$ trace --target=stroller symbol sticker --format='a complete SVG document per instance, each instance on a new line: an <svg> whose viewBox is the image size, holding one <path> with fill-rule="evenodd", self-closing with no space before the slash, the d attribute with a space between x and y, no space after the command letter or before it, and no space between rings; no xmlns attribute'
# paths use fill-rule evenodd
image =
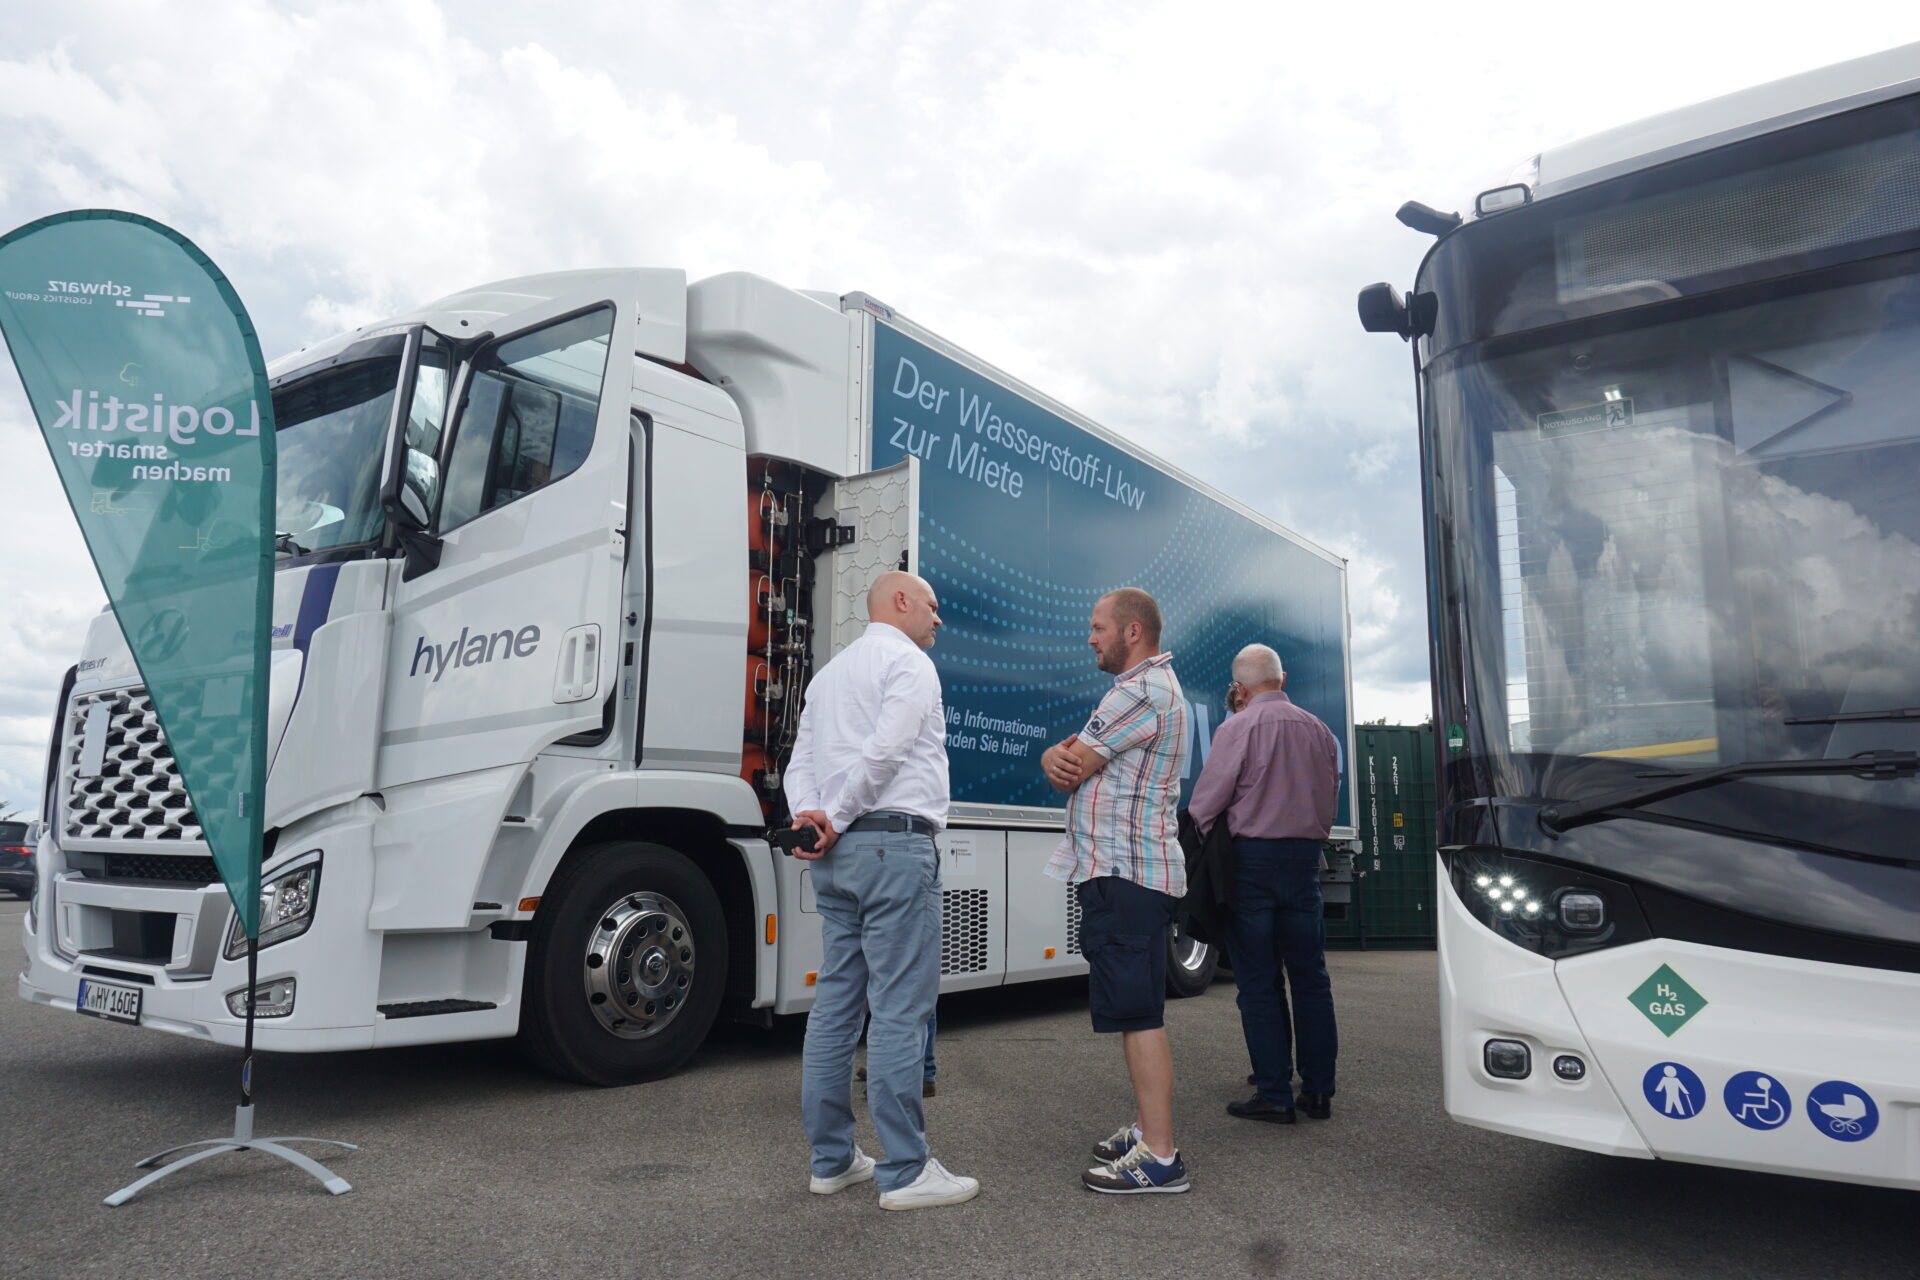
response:
<svg viewBox="0 0 1920 1280"><path fill-rule="evenodd" d="M1877 1128L1879 1120L1878 1107L1864 1089L1845 1081L1828 1081L1814 1088L1807 1097L1806 1116L1821 1133L1838 1141L1857 1142L1871 1136Z"/></svg>
<svg viewBox="0 0 1920 1280"><path fill-rule="evenodd" d="M1775 1078L1756 1072L1749 1071L1736 1074L1724 1085L1723 1098L1727 1110L1739 1123L1756 1130L1771 1131L1785 1124L1792 1112L1791 1097L1786 1087Z"/></svg>

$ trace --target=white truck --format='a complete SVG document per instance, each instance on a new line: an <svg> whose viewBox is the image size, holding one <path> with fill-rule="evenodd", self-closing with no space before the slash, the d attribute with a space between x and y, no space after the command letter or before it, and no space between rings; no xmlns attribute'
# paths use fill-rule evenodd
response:
<svg viewBox="0 0 1920 1280"><path fill-rule="evenodd" d="M807 675L863 626L863 591L879 571L905 565L935 584L947 623L934 654L945 688L956 804L941 846L944 889L943 991L1082 974L1071 895L1042 873L1062 816L1036 768L1040 749L1076 728L1104 684L1085 645L1087 612L1101 591L1132 582L1157 594L1189 690L1215 689L1238 645L1263 639L1286 653L1295 697L1352 742L1344 563L860 296L802 293L741 273L690 283L675 269L555 273L487 285L299 352L272 366L280 487L256 1039L268 1051L321 1051L519 1036L539 1064L596 1085L645 1080L681 1066L723 1011L759 1021L807 1010L820 951L807 865L776 853L767 837ZM220 1043L239 1043L246 1000L243 939L113 615L101 613L63 690L50 748L22 997L72 1012L83 980L94 995L80 1010ZM1213 972L1208 949L1178 939L1172 983L1195 991ZM1190 692L1199 726L1189 779L1204 759L1214 697Z"/></svg>

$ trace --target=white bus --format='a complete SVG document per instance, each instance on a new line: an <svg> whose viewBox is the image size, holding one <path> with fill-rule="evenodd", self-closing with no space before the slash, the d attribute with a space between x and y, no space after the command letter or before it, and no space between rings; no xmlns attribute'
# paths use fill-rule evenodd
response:
<svg viewBox="0 0 1920 1280"><path fill-rule="evenodd" d="M1440 804L1440 936L1446 1108L1464 1123L1587 1150L1920 1189L1920 390L1920 45L1910 45L1668 114L1539 155L1460 218L1409 204L1401 220L1437 236L1407 297L1381 284L1361 292L1362 323L1412 339L1420 411Z"/></svg>

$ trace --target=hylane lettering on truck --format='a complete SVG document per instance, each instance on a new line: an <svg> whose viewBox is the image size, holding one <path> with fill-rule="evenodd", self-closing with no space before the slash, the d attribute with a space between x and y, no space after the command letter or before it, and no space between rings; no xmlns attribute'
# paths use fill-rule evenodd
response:
<svg viewBox="0 0 1920 1280"><path fill-rule="evenodd" d="M507 628L492 632L473 632L464 626L457 636L442 644L424 635L417 638L408 673L409 678L424 676L436 683L451 670L483 665L496 661L530 657L538 648L541 632L537 625L526 625L517 629Z"/></svg>

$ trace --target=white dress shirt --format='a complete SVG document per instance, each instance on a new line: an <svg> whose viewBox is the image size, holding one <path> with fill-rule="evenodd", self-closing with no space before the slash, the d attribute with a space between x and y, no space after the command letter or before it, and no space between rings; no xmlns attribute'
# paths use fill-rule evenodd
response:
<svg viewBox="0 0 1920 1280"><path fill-rule="evenodd" d="M865 632L826 664L808 684L794 750L782 785L792 811L823 810L837 834L864 814L884 809L914 815L944 829L950 801L943 700L938 676L929 657L899 629L886 623L870 623Z"/></svg>

